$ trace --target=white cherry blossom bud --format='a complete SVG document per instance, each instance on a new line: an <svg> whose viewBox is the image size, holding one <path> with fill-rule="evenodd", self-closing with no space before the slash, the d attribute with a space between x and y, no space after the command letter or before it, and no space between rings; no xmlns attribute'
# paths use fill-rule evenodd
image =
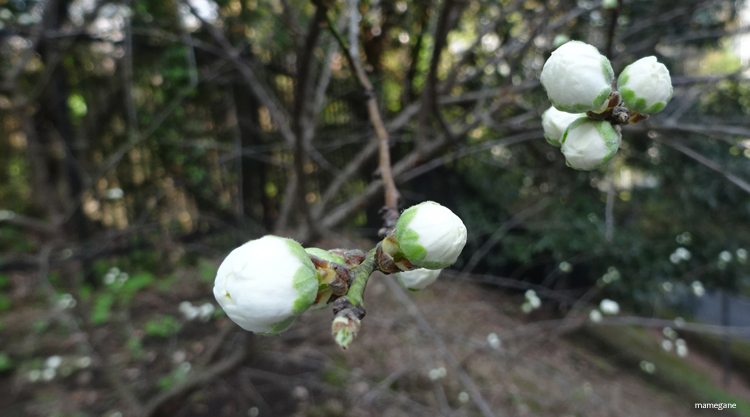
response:
<svg viewBox="0 0 750 417"><path fill-rule="evenodd" d="M298 316L308 309L315 300L318 288L317 272L308 255L298 243L290 239L269 235L248 242L232 251L222 263L218 270L213 291L218 302L232 320L245 330L258 333L277 334L287 329Z"/></svg>
<svg viewBox="0 0 750 417"><path fill-rule="evenodd" d="M561 140L561 150L565 157L567 165L578 170L592 170L600 167L609 162L619 149L621 134L607 121L596 121L585 118L580 118L569 125Z"/></svg>
<svg viewBox="0 0 750 417"><path fill-rule="evenodd" d="M600 309L602 313L609 315L615 315L619 313L619 304L615 301L608 299L603 299L600 303Z"/></svg>
<svg viewBox="0 0 750 417"><path fill-rule="evenodd" d="M395 273L395 276L403 286L411 290L420 290L425 288L436 281L442 270L433 270L421 268L413 270Z"/></svg>
<svg viewBox="0 0 750 417"><path fill-rule="evenodd" d="M608 59L602 55L594 46L578 41L571 41L564 44L554 51L544 65L540 79L552 104L559 110L571 113L577 113L600 110L605 105L612 90L612 82L614 78L614 72Z"/></svg>
<svg viewBox="0 0 750 417"><path fill-rule="evenodd" d="M460 218L447 208L430 200L411 207L404 211L398 221L395 230L395 235L400 253L414 266L429 269L442 269L451 265L456 261L466 243L467 235L466 228Z"/></svg>
<svg viewBox="0 0 750 417"><path fill-rule="evenodd" d="M569 113L557 110L554 106L551 107L542 114L542 126L544 130L545 139L553 146L561 146L560 140L568 126L574 121L587 115L580 113Z"/></svg>
<svg viewBox="0 0 750 417"><path fill-rule="evenodd" d="M629 110L641 113L653 114L662 111L672 97L673 89L668 69L653 56L649 56L640 59L627 66L618 77L618 88L625 105Z"/></svg>

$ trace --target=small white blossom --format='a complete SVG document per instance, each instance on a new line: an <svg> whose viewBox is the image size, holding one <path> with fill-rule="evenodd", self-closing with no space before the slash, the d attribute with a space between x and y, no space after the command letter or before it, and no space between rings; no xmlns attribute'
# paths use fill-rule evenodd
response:
<svg viewBox="0 0 750 417"><path fill-rule="evenodd" d="M179 304L178 309L183 316L187 321L191 321L198 317L199 313L199 309L195 307L188 301L184 301Z"/></svg>
<svg viewBox="0 0 750 417"><path fill-rule="evenodd" d="M665 339L661 341L661 345L662 349L668 352L671 352L673 348L673 343L672 341L668 339Z"/></svg>
<svg viewBox="0 0 750 417"><path fill-rule="evenodd" d="M585 114L581 113L569 113L558 110L554 107L551 107L542 114L542 126L544 130L544 135L548 143L557 147L561 146L560 140L568 126L574 121L581 117L585 117Z"/></svg>
<svg viewBox="0 0 750 417"><path fill-rule="evenodd" d="M211 303L205 303L198 308L200 320L204 322L208 321L214 313L215 309L214 305Z"/></svg>
<svg viewBox="0 0 750 417"><path fill-rule="evenodd" d="M602 313L609 315L614 315L618 314L620 309L619 304L615 301L608 299L603 299L600 303L599 307Z"/></svg>
<svg viewBox="0 0 750 417"><path fill-rule="evenodd" d="M649 374L654 374L656 371L656 367L653 363L643 360L640 364L640 368L645 372Z"/></svg>
<svg viewBox="0 0 750 417"><path fill-rule="evenodd" d="M260 333L275 334L286 330L296 318L310 307L316 299L319 282L317 272L308 255L298 243L290 239L268 235L256 240L250 241L231 252L219 267L213 290L215 297L230 319L246 330Z"/></svg>
<svg viewBox="0 0 750 417"><path fill-rule="evenodd" d="M620 278L620 274L618 270L614 267L609 267L607 273L606 273L602 276L602 280L605 284L609 284L613 282L618 281Z"/></svg>
<svg viewBox="0 0 750 417"><path fill-rule="evenodd" d="M487 341L490 348L494 350L498 350L500 349L502 344L500 339L496 333L489 333L487 337Z"/></svg>
<svg viewBox="0 0 750 417"><path fill-rule="evenodd" d="M28 376L29 381L33 383L38 381L41 377L42 372L38 369L34 369L34 370L29 371Z"/></svg>
<svg viewBox="0 0 750 417"><path fill-rule="evenodd" d="M175 364L179 364L185 361L187 357L185 351L181 350L176 350L172 355L172 362Z"/></svg>
<svg viewBox="0 0 750 417"><path fill-rule="evenodd" d="M565 273L569 273L572 272L573 268L573 267L570 263L566 261L562 261L558 266L559 270Z"/></svg>
<svg viewBox="0 0 750 417"><path fill-rule="evenodd" d="M693 281L691 285L692 290L695 296L700 297L704 296L705 294L705 289L703 285L700 281Z"/></svg>
<svg viewBox="0 0 750 417"><path fill-rule="evenodd" d="M75 307L77 304L77 302L74 297L70 294L66 293L67 294L62 294L58 300L57 299L57 304L58 308L63 309L67 309Z"/></svg>
<svg viewBox="0 0 750 417"><path fill-rule="evenodd" d="M630 110L642 113L656 113L662 110L672 97L673 90L668 69L653 56L649 56L640 59L629 65L623 70L618 79L618 88L626 107Z"/></svg>
<svg viewBox="0 0 750 417"><path fill-rule="evenodd" d="M669 258L670 262L674 264L678 264L681 260L681 259L677 253L672 253Z"/></svg>
<svg viewBox="0 0 750 417"><path fill-rule="evenodd" d="M602 8L607 9L612 9L617 7L618 1L616 0L603 0L602 3Z"/></svg>
<svg viewBox="0 0 750 417"><path fill-rule="evenodd" d="M56 355L50 357L45 360L44 364L45 368L54 369L58 368L61 364L62 363L62 359L60 356Z"/></svg>
<svg viewBox="0 0 750 417"><path fill-rule="evenodd" d="M748 252L745 248L741 248L736 250L736 255L739 262L744 264L747 261L748 257Z"/></svg>
<svg viewBox="0 0 750 417"><path fill-rule="evenodd" d="M259 415L259 408L257 407L251 407L248 411L248 417L258 417Z"/></svg>
<svg viewBox="0 0 750 417"><path fill-rule="evenodd" d="M440 367L440 368L431 369L428 374L430 380L432 381L436 381L443 378L447 376L447 372L445 368L444 367Z"/></svg>
<svg viewBox="0 0 750 417"><path fill-rule="evenodd" d="M678 317L674 319L675 326L679 328L684 327L684 326L686 322L685 322L684 318L680 317Z"/></svg>
<svg viewBox="0 0 750 417"><path fill-rule="evenodd" d="M601 167L611 160L618 150L620 145L621 135L608 121L596 121L585 118L581 118L570 124L561 139L561 150L565 157L567 165L577 170L591 170Z"/></svg>
<svg viewBox="0 0 750 417"><path fill-rule="evenodd" d="M570 41L570 39L568 35L562 34L558 34L553 38L552 45L554 48L558 48L564 44Z"/></svg>
<svg viewBox="0 0 750 417"><path fill-rule="evenodd" d="M532 308L533 309L537 309L541 307L541 302L540 298L535 295L534 296L527 299L527 301Z"/></svg>
<svg viewBox="0 0 750 417"><path fill-rule="evenodd" d="M677 336L677 332L673 330L673 329L669 327L665 327L662 331L663 335L668 338L674 340Z"/></svg>
<svg viewBox="0 0 750 417"><path fill-rule="evenodd" d="M421 268L409 271L399 272L394 275L403 286L409 289L416 290L420 290L425 288L436 281L442 270L433 270Z"/></svg>
<svg viewBox="0 0 750 417"><path fill-rule="evenodd" d="M682 339L678 339L675 341L676 351L677 355L684 358L688 355L688 350L686 342Z"/></svg>
<svg viewBox="0 0 750 417"><path fill-rule="evenodd" d="M395 233L399 252L414 266L429 269L442 269L451 265L456 261L466 243L467 234L465 225L458 216L449 209L437 203L430 201L426 201L405 210L397 222Z"/></svg>
<svg viewBox="0 0 750 417"><path fill-rule="evenodd" d="M683 345L678 345L676 348L676 353L678 356L683 358L688 356L688 350L687 346Z"/></svg>
<svg viewBox="0 0 750 417"><path fill-rule="evenodd" d="M667 281L661 284L661 287L662 291L667 292L667 293L672 292L674 287L672 283Z"/></svg>
<svg viewBox="0 0 750 417"><path fill-rule="evenodd" d="M468 393L461 391L458 396L458 401L463 404L467 403L468 402L470 398Z"/></svg>
<svg viewBox="0 0 750 417"><path fill-rule="evenodd" d="M48 369L44 369L41 373L41 380L44 381L50 381L55 378L56 374L56 370L53 368L46 368Z"/></svg>
<svg viewBox="0 0 750 417"><path fill-rule="evenodd" d="M614 75L610 62L594 46L578 41L570 41L557 48L545 63L540 78L550 101L559 110L571 113L577 113L599 110L605 105L611 92L611 86Z"/></svg>
<svg viewBox="0 0 750 417"><path fill-rule="evenodd" d="M106 198L110 200L114 200L123 198L124 196L124 191L120 188L111 188L106 190Z"/></svg>
<svg viewBox="0 0 750 417"><path fill-rule="evenodd" d="M528 314L532 312L534 308L532 307L530 303L526 302L521 305L521 309L523 313Z"/></svg>
<svg viewBox="0 0 750 417"><path fill-rule="evenodd" d="M733 259L731 252L727 251L722 251L719 255L719 257L720 261L727 262L727 263L732 261L732 257Z"/></svg>
<svg viewBox="0 0 750 417"><path fill-rule="evenodd" d="M91 365L92 361L92 359L88 356L83 356L85 357L80 357L76 362L76 366L83 369L87 368Z"/></svg>
<svg viewBox="0 0 750 417"><path fill-rule="evenodd" d="M683 260L687 261L691 259L691 255L690 251L683 247L680 247L676 249L675 253Z"/></svg>
<svg viewBox="0 0 750 417"><path fill-rule="evenodd" d="M598 309L592 309L589 314L589 318L592 322L597 323L601 322L603 318L602 314L601 313Z"/></svg>

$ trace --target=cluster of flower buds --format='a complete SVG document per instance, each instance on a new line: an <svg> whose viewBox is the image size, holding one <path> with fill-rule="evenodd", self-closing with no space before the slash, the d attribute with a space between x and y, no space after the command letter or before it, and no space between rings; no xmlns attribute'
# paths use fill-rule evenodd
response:
<svg viewBox="0 0 750 417"><path fill-rule="evenodd" d="M350 294L355 277L368 261L370 266L367 276L376 268L386 273L394 273L404 286L413 290L422 289L436 280L441 270L455 262L466 242L466 229L462 221L450 210L434 202L425 202L405 210L391 233L366 257L362 251L338 249L329 251L317 248L304 248L294 240L270 235L248 242L232 251L224 260L218 270L213 289L214 295L228 317L244 329L261 334L277 334L287 329L298 316L310 309L323 308L339 298L348 297L334 304L334 314L352 304L351 300L361 300L362 294ZM340 327L345 327L352 339L358 327L360 318L356 313L353 317L337 315L334 321L334 331L337 319ZM358 285L357 291L364 292L364 285ZM363 305L357 305L361 312L360 316L364 315Z"/></svg>
<svg viewBox="0 0 750 417"><path fill-rule="evenodd" d="M542 114L542 123L547 141L554 146L560 146L568 166L580 170L590 170L598 168L609 162L619 149L621 138L620 125L646 120L648 115L662 111L671 98L673 91L669 71L652 56L640 59L624 68L616 82L611 63L594 46L578 41L570 41L557 48L546 62L541 73L541 81L553 106Z"/></svg>

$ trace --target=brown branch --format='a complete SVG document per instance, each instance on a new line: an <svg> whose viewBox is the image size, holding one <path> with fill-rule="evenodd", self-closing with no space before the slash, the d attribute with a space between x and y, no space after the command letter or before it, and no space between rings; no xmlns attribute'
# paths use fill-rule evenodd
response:
<svg viewBox="0 0 750 417"><path fill-rule="evenodd" d="M296 81L294 86L295 90L294 105L294 115L292 123L292 129L294 136L294 174L297 178L294 198L296 199L298 206L304 217L305 223L310 231L308 239L313 239L319 232L312 218L309 205L306 198L308 188L305 167L307 160L307 145L311 140L314 134L314 126L311 120L311 110L308 98L313 71L311 71L314 56L313 52L321 33L322 24L325 22L328 10L328 6L325 1L316 2L316 12L311 22L305 42L298 53Z"/></svg>
<svg viewBox="0 0 750 417"><path fill-rule="evenodd" d="M446 0L440 13L433 37L434 43L427 76L420 99L421 106L418 120L416 133L414 138L418 147L426 141L428 118L430 114L435 114L439 113L436 97L437 79L437 72L443 50L447 43L447 36L452 27L456 24L460 15L461 11L469 2L461 0Z"/></svg>
<svg viewBox="0 0 750 417"><path fill-rule="evenodd" d="M75 334L79 336L74 338L76 339L79 347L83 353L93 358L95 362L103 365L104 373L109 383L115 390L128 410L134 415L141 415L143 408L141 403L134 393L121 379L116 366L109 366L102 356L96 351L89 341L88 336L80 327L77 320L69 310L56 307L57 299L57 292L50 282L48 276L50 268L50 258L53 248L53 244L48 244L43 247L38 258L38 278L40 285L45 293L49 303L55 310L55 317L68 327Z"/></svg>
<svg viewBox="0 0 750 417"><path fill-rule="evenodd" d="M236 369L244 360L249 352L244 343L229 356L204 370L194 374L184 382L154 397L144 408L144 413L138 414L146 417L174 415L174 412L178 410L183 399L196 389L223 374Z"/></svg>
<svg viewBox="0 0 750 417"><path fill-rule="evenodd" d="M397 300L401 302L423 331L428 334L433 344L458 376L461 382L484 417L494 417L495 415L491 408L482 395L477 386L468 374L463 368L461 364L454 354L450 351L440 335L435 331L416 305L407 295L398 283L392 277L384 277L383 281Z"/></svg>
<svg viewBox="0 0 750 417"><path fill-rule="evenodd" d="M373 126L378 140L379 160L379 171L385 190L386 227L393 227L388 225L394 212L396 219L398 216L398 200L400 196L395 184L391 163L389 145L390 139L379 109L374 88L369 80L358 56L354 56L355 45L351 45L351 49L347 47L346 42L337 30L332 18L327 15L328 27L339 43L358 82L363 89L370 121ZM354 34L358 33L358 24L351 24L349 28L351 38L355 38ZM353 0L350 12L357 13L357 2Z"/></svg>
<svg viewBox="0 0 750 417"><path fill-rule="evenodd" d="M690 148L670 139L657 136L653 138L653 140L666 145L680 152L710 169L724 176L728 180L739 187L745 192L750 193L750 183L734 175L716 163Z"/></svg>

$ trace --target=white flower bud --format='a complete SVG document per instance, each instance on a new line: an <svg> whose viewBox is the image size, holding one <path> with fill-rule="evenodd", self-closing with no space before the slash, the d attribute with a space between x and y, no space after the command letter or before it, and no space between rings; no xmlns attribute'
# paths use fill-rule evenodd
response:
<svg viewBox="0 0 750 417"><path fill-rule="evenodd" d="M559 111L554 106L551 107L542 114L542 126L544 130L544 134L547 141L552 145L557 146L561 146L560 140L568 126L574 121L587 115L580 113L570 113Z"/></svg>
<svg viewBox="0 0 750 417"><path fill-rule="evenodd" d="M670 75L668 69L653 56L642 58L627 66L618 77L618 88L625 105L629 110L641 113L653 114L662 111L671 98L673 93Z"/></svg>
<svg viewBox="0 0 750 417"><path fill-rule="evenodd" d="M614 72L608 59L599 53L597 49L591 45L578 41L571 41L564 44L554 51L544 65L540 79L552 104L559 110L571 113L576 113L599 110L604 106L611 92Z"/></svg>
<svg viewBox="0 0 750 417"><path fill-rule="evenodd" d="M411 290L420 290L425 288L429 285L436 281L442 270L433 270L421 268L419 269L396 273L395 276L403 286Z"/></svg>
<svg viewBox="0 0 750 417"><path fill-rule="evenodd" d="M577 170L592 170L600 167L609 162L619 149L621 134L607 121L596 121L585 118L580 118L569 125L561 140L561 150L565 157L567 165Z"/></svg>
<svg viewBox="0 0 750 417"><path fill-rule="evenodd" d="M282 332L288 328L298 315L307 310L316 299L318 284L317 272L308 255L298 243L290 239L269 235L259 239L250 241L232 251L222 263L218 270L213 291L218 302L232 320L245 330L261 333L274 334Z"/></svg>
<svg viewBox="0 0 750 417"><path fill-rule="evenodd" d="M466 228L460 218L447 208L430 200L411 207L403 212L397 223L395 231L400 253L414 266L430 269L442 269L451 265L456 261L466 243L467 235Z"/></svg>
<svg viewBox="0 0 750 417"><path fill-rule="evenodd" d="M603 299L600 303L600 309L602 313L609 315L615 315L619 313L619 304L615 301L608 299Z"/></svg>

